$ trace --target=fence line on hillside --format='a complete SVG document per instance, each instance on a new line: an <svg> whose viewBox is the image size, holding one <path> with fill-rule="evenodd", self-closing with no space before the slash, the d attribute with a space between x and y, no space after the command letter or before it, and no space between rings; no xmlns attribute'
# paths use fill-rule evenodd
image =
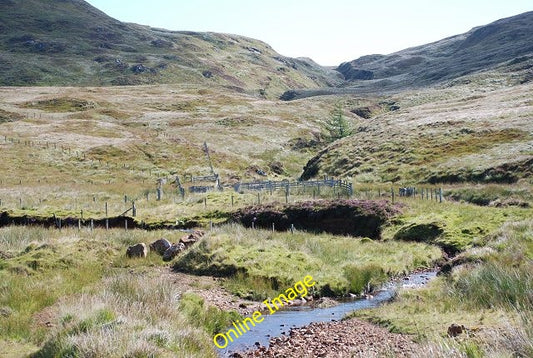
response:
<svg viewBox="0 0 533 358"><path fill-rule="evenodd" d="M269 191L272 195L272 192L280 189L285 191L287 195L289 195L292 187L298 190L301 188L305 191L305 189L310 188L315 190L314 195L321 193L320 189L326 187L332 188L335 196L338 193L350 197L353 193L353 188L352 183L339 179L324 178L323 180L295 181L284 180L280 181L270 181L239 182L233 185L233 189L237 192L241 192L246 190L251 191Z"/></svg>
<svg viewBox="0 0 533 358"><path fill-rule="evenodd" d="M92 230L96 227L108 228L117 228L121 227L126 230L136 228L153 229L153 227L137 220L139 210L150 210L154 208L143 205L149 201L149 197L142 194L135 196L124 195L123 203L114 203L114 210L117 214L110 214L109 201L96 203L96 195L92 199L93 207L86 204L81 210L66 210L58 208L56 212L63 215L52 214L49 218L36 214L32 217L31 212L37 210L34 206L30 209L22 207L23 201L21 196L15 205L24 210L15 217L12 216L5 201L0 198L0 226L11 225L38 225L59 228L69 226L69 227L86 228ZM444 201L442 188L414 187L393 187L389 189L379 188L360 188L353 190L353 186L345 181L340 181L345 187L352 188L353 193L345 198L380 200L389 200L393 203L403 200L430 200L440 204ZM239 207L276 202L280 202L280 197L274 195L274 183L259 185L255 182L256 186L246 185L258 196L248 194L245 198L238 198ZM240 192L233 192L222 205L219 199L215 199L216 203L212 205L208 195L204 195L201 201L196 199L198 203L202 202L203 212L209 212L213 209L232 211L235 205L235 196L247 195ZM331 185L330 189L340 185L338 180L325 179L323 180L294 183L294 187L307 188L326 182ZM177 229L190 229L191 222L183 223L176 221L175 225L170 223L162 224L164 228ZM294 194L292 202L315 199L315 191L312 196L307 192L303 191L303 195ZM321 198L341 198L340 191L323 191ZM276 182L281 189L291 187L289 182ZM100 210L94 212L94 206L100 206ZM50 213L54 210L47 209ZM184 200L184 204L189 205Z"/></svg>
<svg viewBox="0 0 533 358"><path fill-rule="evenodd" d="M138 167L134 166L130 163L122 162L118 163L92 157L88 152L81 149L73 149L68 145L64 143L47 140L26 140L28 139L10 137L6 135L0 135L0 143L16 145L39 149L55 151L69 156L78 160L77 164L82 163L94 169L116 169L127 170L141 177L143 183L153 177L165 177L169 180L171 176L166 170L156 167ZM28 179L23 180L18 178L10 180L6 178L0 178L0 185L5 185L9 184L16 185L21 185L32 181ZM107 184L117 183L117 177L105 180L98 180L88 179L82 181L86 183L102 185ZM46 177L42 178L36 176L35 183L48 182ZM124 182L128 183L127 176L118 176L119 179L124 178ZM79 183L81 179L77 179L72 183Z"/></svg>

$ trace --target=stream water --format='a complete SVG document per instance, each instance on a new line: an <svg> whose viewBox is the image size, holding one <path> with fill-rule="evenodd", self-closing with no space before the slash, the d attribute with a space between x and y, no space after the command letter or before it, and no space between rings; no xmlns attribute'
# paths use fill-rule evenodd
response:
<svg viewBox="0 0 533 358"><path fill-rule="evenodd" d="M285 334L289 334L290 329L294 327L302 327L314 322L325 322L341 320L348 313L357 310L376 307L383 303L391 300L399 288L415 288L427 284L430 280L436 276L436 272L425 272L410 275L399 281L389 283L374 294L373 298L367 299L359 299L342 302L335 306L326 308L314 308L307 306L295 306L284 308L271 315L267 314L263 314L264 320L229 344L225 349L217 349L220 357L229 357L232 352L241 352L255 347L256 341L263 346L268 346L270 338Z"/></svg>

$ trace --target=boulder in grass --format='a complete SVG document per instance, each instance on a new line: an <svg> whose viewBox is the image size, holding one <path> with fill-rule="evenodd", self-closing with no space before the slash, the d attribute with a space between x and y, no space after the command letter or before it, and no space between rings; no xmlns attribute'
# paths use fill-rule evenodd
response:
<svg viewBox="0 0 533 358"><path fill-rule="evenodd" d="M450 325L447 330L448 336L453 337L455 337L461 334L466 330L464 325L460 325L453 323L455 324Z"/></svg>
<svg viewBox="0 0 533 358"><path fill-rule="evenodd" d="M163 257L163 261L170 261L186 248L185 244L181 243L173 244L164 252Z"/></svg>
<svg viewBox="0 0 533 358"><path fill-rule="evenodd" d="M186 247L191 245L198 241L204 234L204 232L198 230L193 232L192 233L181 238L179 242L180 243L184 244Z"/></svg>
<svg viewBox="0 0 533 358"><path fill-rule="evenodd" d="M128 248L126 252L127 257L132 258L137 257L141 257L143 258L147 256L148 251L146 245L143 243L138 243L138 244L128 247Z"/></svg>
<svg viewBox="0 0 533 358"><path fill-rule="evenodd" d="M160 255L162 255L171 247L171 243L166 239L162 238L153 242L149 245L150 249L156 252Z"/></svg>

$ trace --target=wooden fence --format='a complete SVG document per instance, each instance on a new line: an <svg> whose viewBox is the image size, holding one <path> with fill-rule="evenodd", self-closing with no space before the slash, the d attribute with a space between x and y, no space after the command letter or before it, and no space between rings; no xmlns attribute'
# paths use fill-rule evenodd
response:
<svg viewBox="0 0 533 358"><path fill-rule="evenodd" d="M340 193L349 196L353 195L353 190L352 183L338 179L324 179L322 180L298 181L290 181L286 180L280 181L268 181L242 182L233 185L233 189L237 192L242 192L246 190L253 191L263 191L263 190L271 192L278 190L284 190L289 193L292 187L298 189L302 188L304 189L309 188L316 189L316 192L319 196L321 188L328 187L335 190L338 189Z"/></svg>

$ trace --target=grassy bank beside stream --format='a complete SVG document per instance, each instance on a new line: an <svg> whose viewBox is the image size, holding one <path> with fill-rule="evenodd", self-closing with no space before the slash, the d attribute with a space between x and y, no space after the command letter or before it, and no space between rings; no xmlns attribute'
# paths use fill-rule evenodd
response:
<svg viewBox="0 0 533 358"><path fill-rule="evenodd" d="M418 340L427 344L428 354L437 357L528 357L533 356L533 260L533 220L505 224L497 233L487 238L486 245L482 248L472 248L461 254L463 264L455 267L451 274L441 276L427 287L419 289L401 292L394 302L372 310L354 312L352 316L359 317L389 328L393 332L413 334ZM447 337L447 328L453 323L466 326L466 332L455 339Z"/></svg>
<svg viewBox="0 0 533 358"><path fill-rule="evenodd" d="M199 244L177 259L173 266L175 270L196 274L227 277L224 284L230 291L239 296L258 300L262 300L292 285L307 275L312 275L317 282L315 296L340 296L350 293L361 293L366 287L376 287L392 276L404 274L416 269L432 267L433 263L442 256L437 247L421 243L391 241L383 242L362 238L335 236L328 234L312 234L300 231L291 232L274 232L266 230L247 229L236 225L229 225L218 228L204 238Z"/></svg>

